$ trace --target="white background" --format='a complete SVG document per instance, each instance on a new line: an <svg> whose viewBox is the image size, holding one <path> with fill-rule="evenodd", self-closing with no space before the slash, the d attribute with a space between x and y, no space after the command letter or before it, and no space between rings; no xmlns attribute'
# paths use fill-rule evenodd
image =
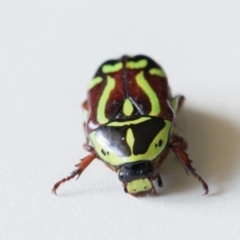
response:
<svg viewBox="0 0 240 240"><path fill-rule="evenodd" d="M56 1L52 0L31 1L1 0L0 5L0 132L0 238L5 240L76 239L90 240L127 239L135 240L180 239L240 239L240 152L239 148L240 134L240 4L239 0L164 1L160 0L137 1L89 0ZM74 170L74 165L88 153L81 147L85 140L82 124L83 117L80 105L85 100L87 86L98 66L106 59L119 57L124 54L139 54L149 55L163 66L166 71L174 94L182 93L186 98L185 106L179 119L179 132L188 140L190 157L194 160L193 165L209 185L210 192L209 196L202 196L203 191L198 181L191 176L187 176L178 161L172 156L165 162L161 172L164 186L156 197L135 198L124 193L116 174L108 169L99 161L94 161L78 180L66 183L59 188L58 197L51 194L51 189L54 183Z"/></svg>

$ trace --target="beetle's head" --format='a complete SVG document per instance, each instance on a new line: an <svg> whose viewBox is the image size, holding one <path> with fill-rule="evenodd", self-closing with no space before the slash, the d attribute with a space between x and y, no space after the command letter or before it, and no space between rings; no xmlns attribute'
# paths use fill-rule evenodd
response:
<svg viewBox="0 0 240 240"><path fill-rule="evenodd" d="M149 161L138 161L140 162L131 163L127 163L121 166L121 167L118 173L118 177L121 182L123 182L125 192L126 192L134 196L141 196L153 193L155 191L154 187L150 178L153 177L154 171L153 164Z"/></svg>

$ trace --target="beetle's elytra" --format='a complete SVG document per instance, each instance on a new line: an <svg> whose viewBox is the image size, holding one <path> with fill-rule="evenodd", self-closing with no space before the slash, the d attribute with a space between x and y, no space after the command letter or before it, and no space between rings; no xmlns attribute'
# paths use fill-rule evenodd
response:
<svg viewBox="0 0 240 240"><path fill-rule="evenodd" d="M55 184L52 191L56 194L56 191L60 184L73 178L80 175L91 162L95 159L100 159L113 170L117 172L119 180L123 183L124 191L134 196L143 196L149 194L155 194L155 188L153 184L153 180L157 180L158 185L162 188L162 181L159 173L159 169L161 165L166 158L170 150L173 151L182 164L187 173L190 173L200 181L207 195L208 193L208 187L205 181L199 176L191 165L191 161L186 153L187 145L184 139L174 134L174 128L176 124L176 116L184 100L183 96L172 97L165 72L157 63L147 56L141 55L132 57L128 56L124 56L119 59L107 61L100 66L91 82L89 86L87 99L83 104L85 118L84 127L87 140L85 147L90 153L76 165L76 170L69 176L61 180Z"/></svg>

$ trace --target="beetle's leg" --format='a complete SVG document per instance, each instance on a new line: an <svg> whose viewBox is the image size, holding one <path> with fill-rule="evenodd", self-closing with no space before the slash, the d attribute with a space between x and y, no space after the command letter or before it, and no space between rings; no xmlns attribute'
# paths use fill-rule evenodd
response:
<svg viewBox="0 0 240 240"><path fill-rule="evenodd" d="M179 135L173 135L172 139L171 144L176 146L185 151L187 150L188 146L187 142L183 138L178 136Z"/></svg>
<svg viewBox="0 0 240 240"><path fill-rule="evenodd" d="M162 180L160 174L158 174L157 179L158 186L162 188L163 186Z"/></svg>
<svg viewBox="0 0 240 240"><path fill-rule="evenodd" d="M197 174L195 169L191 166L191 162L193 162L188 158L188 154L185 152L187 145L184 139L180 137L176 136L175 135L172 141L169 145L169 146L176 155L182 164L188 175L188 173L190 173L200 181L205 191L205 195L208 194L209 191L207 183Z"/></svg>
<svg viewBox="0 0 240 240"><path fill-rule="evenodd" d="M177 96L171 99L171 104L175 112L178 113L182 106L185 98L183 98L185 97L181 95L177 95Z"/></svg>
<svg viewBox="0 0 240 240"><path fill-rule="evenodd" d="M124 190L125 191L123 192L128 193L127 188L127 183L125 182L122 183Z"/></svg>
<svg viewBox="0 0 240 240"><path fill-rule="evenodd" d="M151 194L156 195L157 193L155 187L153 186Z"/></svg>
<svg viewBox="0 0 240 240"><path fill-rule="evenodd" d="M160 175L158 172L158 174L150 179L153 181L155 181L157 179L158 188L159 187L163 188L161 187L163 187L163 183Z"/></svg>
<svg viewBox="0 0 240 240"><path fill-rule="evenodd" d="M84 158L80 160L82 161L79 164L75 165L78 168L72 172L71 175L57 182L54 186L52 190L52 194L53 193L57 195L56 192L57 188L63 183L77 176L77 180L81 174L87 167L96 157L96 153L94 151Z"/></svg>
<svg viewBox="0 0 240 240"><path fill-rule="evenodd" d="M87 100L85 100L82 104L82 108L86 110L88 109Z"/></svg>
<svg viewBox="0 0 240 240"><path fill-rule="evenodd" d="M94 150L94 148L87 143L89 142L86 143L83 145L84 149L88 151L89 152L93 152Z"/></svg>

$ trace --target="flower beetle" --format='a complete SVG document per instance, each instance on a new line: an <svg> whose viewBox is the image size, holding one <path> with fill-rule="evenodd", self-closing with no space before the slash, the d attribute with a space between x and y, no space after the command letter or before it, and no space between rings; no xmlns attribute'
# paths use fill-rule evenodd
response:
<svg viewBox="0 0 240 240"><path fill-rule="evenodd" d="M162 188L162 181L159 173L159 169L161 165L166 158L170 150L173 151L182 164L187 173L191 174L201 182L206 194L208 194L208 187L205 181L199 176L191 165L191 161L186 153L187 145L184 139L174 134L174 129L176 122L176 116L184 101L184 97L180 96L172 97L165 72L157 63L147 56L141 55L135 56L124 56L119 59L106 61L99 68L90 83L89 87L87 100L83 104L85 118L84 127L87 140L85 147L90 153L76 165L76 170L69 176L61 180L55 184L52 190L55 193L60 184L75 177L79 177L89 164L96 158L101 160L108 166L118 174L118 178L122 182L125 192L135 196L143 196L149 194L155 194L154 179Z"/></svg>

